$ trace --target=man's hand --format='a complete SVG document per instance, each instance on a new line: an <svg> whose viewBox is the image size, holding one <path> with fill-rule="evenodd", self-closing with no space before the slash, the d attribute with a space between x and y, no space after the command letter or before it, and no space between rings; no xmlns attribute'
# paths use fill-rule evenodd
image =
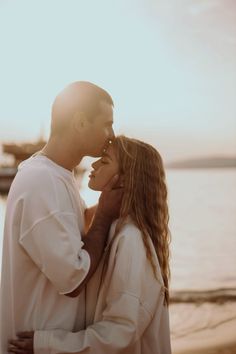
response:
<svg viewBox="0 0 236 354"><path fill-rule="evenodd" d="M102 215L112 221L118 218L120 214L120 210L123 194L123 189L121 184L120 181L119 175L115 175L107 184L102 192L100 196L99 201L97 208L96 213Z"/></svg>
<svg viewBox="0 0 236 354"><path fill-rule="evenodd" d="M8 349L8 353L21 354L32 354L34 353L33 346L33 342L34 332L32 331L30 332L21 332L17 334L18 339L14 340L9 340Z"/></svg>
<svg viewBox="0 0 236 354"><path fill-rule="evenodd" d="M87 233L90 227L94 217L97 207L97 205L95 205L91 207L86 209L84 213L85 224L84 231L85 229L85 234Z"/></svg>

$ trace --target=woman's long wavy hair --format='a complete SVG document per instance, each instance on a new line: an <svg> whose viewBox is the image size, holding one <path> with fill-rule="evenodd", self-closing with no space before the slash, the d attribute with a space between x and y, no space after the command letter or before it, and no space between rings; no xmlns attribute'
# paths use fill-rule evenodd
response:
<svg viewBox="0 0 236 354"><path fill-rule="evenodd" d="M169 251L170 235L168 227L169 215L167 201L167 189L165 179L165 173L161 156L154 147L150 145L135 139L131 139L124 136L119 136L114 140L114 145L117 155L120 168L120 173L124 187L124 193L120 213L113 240L121 229L128 215L130 216L137 227L141 230L143 240L146 250L147 257L151 264L156 278L157 278L156 267L152 255L149 243L149 236L154 246L160 266L164 283L165 299L165 304L169 305L169 280L170 276L169 259Z"/></svg>

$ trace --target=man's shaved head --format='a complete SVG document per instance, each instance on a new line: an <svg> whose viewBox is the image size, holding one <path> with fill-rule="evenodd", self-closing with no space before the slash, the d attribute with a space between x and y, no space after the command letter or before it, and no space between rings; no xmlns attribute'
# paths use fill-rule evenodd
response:
<svg viewBox="0 0 236 354"><path fill-rule="evenodd" d="M109 104L113 107L113 102L111 96L103 89L96 85L89 82L82 81L78 81L71 84L65 88L62 92L58 94L53 104L52 109L51 135L60 134L66 129L70 120L78 113L83 113L87 119L91 121L99 114L101 109L100 104L103 101Z"/></svg>

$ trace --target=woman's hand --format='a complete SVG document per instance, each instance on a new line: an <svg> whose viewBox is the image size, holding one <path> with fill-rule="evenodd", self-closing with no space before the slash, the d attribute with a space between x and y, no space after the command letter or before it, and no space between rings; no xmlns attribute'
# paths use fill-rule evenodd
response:
<svg viewBox="0 0 236 354"><path fill-rule="evenodd" d="M14 340L9 340L8 349L8 353L21 354L34 354L33 343L34 332L32 331L29 332L21 332L17 334L18 339Z"/></svg>

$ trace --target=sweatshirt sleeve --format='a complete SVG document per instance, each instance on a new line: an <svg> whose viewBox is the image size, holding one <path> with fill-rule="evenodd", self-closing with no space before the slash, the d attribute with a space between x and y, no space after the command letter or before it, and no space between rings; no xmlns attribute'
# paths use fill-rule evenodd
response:
<svg viewBox="0 0 236 354"><path fill-rule="evenodd" d="M21 245L27 253L31 259L54 286L60 294L66 294L76 289L86 276L89 270L90 264L90 258L88 253L82 247L82 243L79 230L77 224L76 216L74 214L62 212L56 212L51 214L47 217L37 222L31 229L31 230L22 236L19 241Z"/></svg>
<svg viewBox="0 0 236 354"><path fill-rule="evenodd" d="M17 209L20 222L20 227L19 244L24 250L39 269L49 280L60 294L64 294L69 293L79 286L88 273L90 266L90 257L86 250L82 248L83 244L81 240L81 236L77 212L72 202L65 182L53 178L48 171L40 170L31 174L31 178L27 181L28 187L23 196L18 202ZM36 183L40 180L39 184Z"/></svg>

